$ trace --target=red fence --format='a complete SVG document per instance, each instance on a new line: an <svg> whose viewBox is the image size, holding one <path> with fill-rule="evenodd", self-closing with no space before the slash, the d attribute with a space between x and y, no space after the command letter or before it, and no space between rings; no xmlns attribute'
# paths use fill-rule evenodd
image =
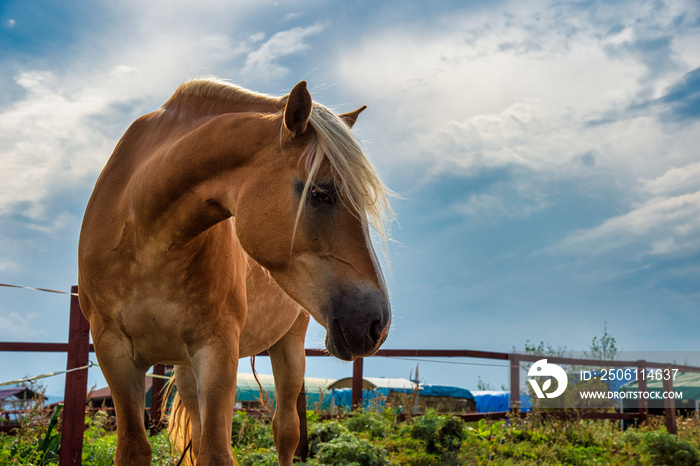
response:
<svg viewBox="0 0 700 466"><path fill-rule="evenodd" d="M89 324L81 312L77 296L77 285L72 290L70 313L69 338L68 343L42 343L0 342L0 351L23 352L67 352L67 372L66 376L60 456L60 466L80 465L82 453L85 410L87 399L87 370L69 370L88 365L89 353L95 350L89 342ZM510 369L510 389L511 411L519 410L520 362L536 362L542 356L468 350L416 350L384 349L379 351L372 357L446 357L490 359L508 361ZM668 369L672 368L687 372L700 372L700 367L654 363L642 360L632 361L608 361L555 357L547 357L548 362L569 365L627 367ZM638 413L599 413L585 412L576 416L591 419L638 419L642 422L646 421L648 415L647 400L640 397ZM153 383L151 409L151 417L154 427L152 434L161 426L160 399L163 379L155 377ZM357 406L362 404L363 358L353 362L352 405ZM301 457L306 457L306 436L305 395L303 389L297 404L302 425L302 437L297 452ZM673 399L664 401L667 428L670 433L676 434L675 404ZM494 419L504 419L510 412L494 413L473 413L460 415L465 421L474 421L485 418ZM318 349L306 349L306 356L329 356L326 351ZM647 391L646 378L638 378L639 391ZM663 391L673 391L672 380L664 380ZM154 366L154 375L164 375L164 365ZM545 415L562 418L572 414L560 412ZM264 351L260 356L268 354Z"/></svg>

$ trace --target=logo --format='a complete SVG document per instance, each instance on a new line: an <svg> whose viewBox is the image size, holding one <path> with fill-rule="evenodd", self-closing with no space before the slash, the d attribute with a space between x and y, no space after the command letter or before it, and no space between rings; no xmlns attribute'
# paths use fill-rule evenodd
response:
<svg viewBox="0 0 700 466"><path fill-rule="evenodd" d="M568 379L565 371L559 366L555 364L547 362L547 359L543 359L534 363L528 372L528 377L550 377L545 381L541 387L536 379L530 378L529 382L538 398L555 398L561 395L565 390L568 383ZM556 390L550 393L546 391L550 389L552 384L552 376L557 382Z"/></svg>

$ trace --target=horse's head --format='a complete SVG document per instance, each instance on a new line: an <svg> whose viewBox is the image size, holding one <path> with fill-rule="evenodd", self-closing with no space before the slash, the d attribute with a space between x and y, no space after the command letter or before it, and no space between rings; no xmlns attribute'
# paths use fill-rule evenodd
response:
<svg viewBox="0 0 700 466"><path fill-rule="evenodd" d="M261 117L266 124L275 125L275 140L266 142L255 158L239 192L236 210L237 235L248 254L267 269L282 288L313 315L327 330L326 346L330 353L341 359L350 360L374 353L387 337L391 319L391 311L385 282L370 239L370 224L378 225L382 234L382 215L389 211L386 191L350 130L362 109L339 116L312 101L305 82L300 82L286 99L284 111L273 117Z"/></svg>

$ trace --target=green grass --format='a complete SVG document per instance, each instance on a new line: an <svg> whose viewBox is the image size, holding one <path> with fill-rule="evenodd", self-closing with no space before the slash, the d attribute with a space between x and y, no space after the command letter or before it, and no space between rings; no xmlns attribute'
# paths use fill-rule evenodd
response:
<svg viewBox="0 0 700 466"><path fill-rule="evenodd" d="M399 423L394 413L358 412L343 418L321 421L315 413L309 412L308 421L309 445L312 456L305 464L311 466L327 464L369 466L398 465L428 466L432 465L529 464L565 464L569 465L610 464L654 465L659 464L700 465L700 421L678 419L679 436L669 435L659 420L654 420L648 425L621 431L617 422L576 419L565 421L543 419L535 415L504 421L465 423L457 417L430 412ZM17 436L0 435L0 465L54 465L58 463L57 448L59 438L56 413L48 413L43 418L25 421ZM270 424L239 413L234 416L232 450L242 466L277 465ZM105 430L107 414L99 414L88 421L83 452L83 465L98 466L112 464L116 445L116 434ZM171 452L164 433L151 438L154 465L174 465L180 456Z"/></svg>

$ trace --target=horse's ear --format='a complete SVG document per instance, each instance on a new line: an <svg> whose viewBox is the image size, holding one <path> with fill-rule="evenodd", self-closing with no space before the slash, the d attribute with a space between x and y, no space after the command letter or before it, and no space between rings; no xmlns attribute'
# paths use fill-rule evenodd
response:
<svg viewBox="0 0 700 466"><path fill-rule="evenodd" d="M342 114L339 115L340 118L344 120L347 125L351 128L353 127L358 117L368 106L364 105L355 111Z"/></svg>
<svg viewBox="0 0 700 466"><path fill-rule="evenodd" d="M291 132L293 136L298 136L302 134L306 131L308 122L312 109L312 99L310 94L307 89L307 85L306 81L301 81L291 91L286 104L284 115L284 123L286 128Z"/></svg>

